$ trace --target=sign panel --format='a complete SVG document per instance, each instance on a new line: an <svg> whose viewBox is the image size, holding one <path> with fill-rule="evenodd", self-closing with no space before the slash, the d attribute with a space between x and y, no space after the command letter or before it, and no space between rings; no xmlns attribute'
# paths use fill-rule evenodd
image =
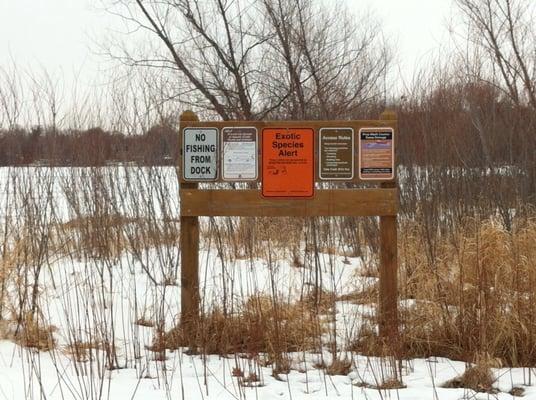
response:
<svg viewBox="0 0 536 400"><path fill-rule="evenodd" d="M257 129L253 127L226 127L222 129L222 146L223 150L222 163L222 174L223 180L237 181L256 180L258 173L258 168Z"/></svg>
<svg viewBox="0 0 536 400"><path fill-rule="evenodd" d="M183 177L185 180L198 181L213 181L217 179L218 130L215 128L185 128L183 131L182 152L183 156Z"/></svg>
<svg viewBox="0 0 536 400"><path fill-rule="evenodd" d="M380 179L389 180L394 178L394 130L391 128L362 128L359 132L359 178L363 180L378 180Z"/></svg>
<svg viewBox="0 0 536 400"><path fill-rule="evenodd" d="M262 132L262 196L267 197L291 197L302 198L312 197L314 193L314 130L310 128L265 128Z"/></svg>
<svg viewBox="0 0 536 400"><path fill-rule="evenodd" d="M323 180L351 180L354 176L354 132L352 128L321 128L319 135L319 177Z"/></svg>

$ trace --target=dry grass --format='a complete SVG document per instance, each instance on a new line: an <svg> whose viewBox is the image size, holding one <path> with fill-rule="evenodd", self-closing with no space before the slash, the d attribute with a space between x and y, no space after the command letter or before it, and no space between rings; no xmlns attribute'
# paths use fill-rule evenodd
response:
<svg viewBox="0 0 536 400"><path fill-rule="evenodd" d="M364 286L362 289L353 291L339 296L338 299L340 301L347 301L356 304L369 304L374 303L378 301L379 291L379 284L370 284L372 285Z"/></svg>
<svg viewBox="0 0 536 400"><path fill-rule="evenodd" d="M151 320L144 317L142 317L133 322L137 325L147 327L153 327L155 326L155 322Z"/></svg>
<svg viewBox="0 0 536 400"><path fill-rule="evenodd" d="M267 248L266 244L269 240L271 246L275 249L282 250L283 254L294 260L297 266L303 266L296 251L300 247L300 242L303 238L303 231L306 221L304 218L286 218L254 217L249 218L234 218L235 224L232 232L228 226L223 233L224 239L228 248L233 250L234 258L257 257L267 257ZM208 240L210 233L204 235Z"/></svg>
<svg viewBox="0 0 536 400"><path fill-rule="evenodd" d="M13 339L13 331L14 333L13 325L10 321L6 320L0 319L0 340Z"/></svg>
<svg viewBox="0 0 536 400"><path fill-rule="evenodd" d="M403 221L400 225L400 294L402 299L412 299L412 304L401 312L400 350L405 357L444 356L471 362L477 354L488 353L506 366L536 365L536 219L515 220L511 230L507 230L497 219L468 219L439 232L431 240L422 223ZM264 353L278 356L287 352L317 349L320 335L326 328L318 316L331 313L336 300L344 300L359 304L370 304L377 301L378 291L375 284L358 291L340 296L320 290L309 292L301 301L294 304L275 303L270 297L256 297L249 300L230 316L217 309L201 319L194 338L203 352L218 354L238 352L253 354ZM56 255L85 252L104 258L113 258L125 251L133 250L132 245L137 242L146 248L175 244L178 233L175 229L158 230L147 221L140 219L135 220L111 215L105 218L79 218L51 227L47 251ZM268 241L278 248L285 250L299 268L304 266L298 250L303 238L305 224L304 220L257 218L253 221L239 218L220 231L225 246L261 251L262 241ZM36 251L28 235L20 235L7 245L1 261L0 278L3 282L22 266L36 263ZM39 328L29 320L16 339L26 346L49 350L54 344L48 328ZM372 320L369 326L362 326L351 348L366 354L391 354L375 335ZM170 331L157 333L153 346L155 350L180 347L192 342L178 327ZM371 258L362 272L365 276L376 276L375 262ZM324 237L317 250L327 249L329 253L339 253ZM154 326L153 322L142 318L135 323L145 326ZM322 226L319 237L327 236ZM310 251L314 249L310 242L305 245ZM131 236L125 237L125 230L130 230Z"/></svg>
<svg viewBox="0 0 536 400"><path fill-rule="evenodd" d="M344 358L343 359L335 358L329 366L328 365L325 372L329 375L348 375L351 369L352 365L352 363L350 359Z"/></svg>
<svg viewBox="0 0 536 400"><path fill-rule="evenodd" d="M179 232L179 226L178 221L166 221L166 229L161 229L153 222L143 218L127 218L117 214L107 214L96 216L87 216L75 218L65 223L58 224L54 230L62 241L58 248L67 249L75 254L104 259L118 257L126 251L140 251L157 247L174 245L178 242Z"/></svg>
<svg viewBox="0 0 536 400"><path fill-rule="evenodd" d="M76 341L65 348L66 353L73 358L76 362L87 362L93 360L95 351L102 350L104 346L100 343L94 342L86 342Z"/></svg>
<svg viewBox="0 0 536 400"><path fill-rule="evenodd" d="M406 387L407 386L400 381L400 380L393 378L386 380L380 384L374 387L375 389L384 390L402 389Z"/></svg>
<svg viewBox="0 0 536 400"><path fill-rule="evenodd" d="M314 311L314 307L309 301L304 301L293 304L274 304L270 297L264 296L259 296L248 299L241 312L233 315L225 315L217 309L201 317L195 334L195 342L199 344L201 352L209 354L219 354L242 353L253 355L264 353L273 359L278 359L284 353L308 350L312 349L319 334L318 320ZM155 351L160 351L164 348L171 349L188 346L192 339L184 331L180 325L156 338L151 349Z"/></svg>
<svg viewBox="0 0 536 400"><path fill-rule="evenodd" d="M469 361L479 354L487 354L511 366L536 364L536 245L536 220L518 221L511 231L506 230L496 219L466 221L452 232L438 238L434 258L426 257L429 253L418 225L403 225L404 233L400 251L401 259L401 297L414 300L414 305L404 311L402 337L404 350L407 356L422 356L437 355Z"/></svg>
<svg viewBox="0 0 536 400"><path fill-rule="evenodd" d="M491 370L488 366L476 365L467 368L463 374L445 383L443 387L448 388L462 388L471 389L477 392L492 393L497 393L497 389L493 388L493 386L495 379Z"/></svg>
<svg viewBox="0 0 536 400"><path fill-rule="evenodd" d="M55 341L53 334L57 329L56 327L47 325L40 321L29 313L28 312L21 320L14 334L14 338L15 342L24 347L31 348L42 351L49 351L55 349Z"/></svg>
<svg viewBox="0 0 536 400"><path fill-rule="evenodd" d="M384 381L377 384L372 384L364 382L359 382L354 385L360 387L365 387L370 389L381 390L390 390L401 389L406 388L406 385L402 383L399 379L393 378L389 378Z"/></svg>
<svg viewBox="0 0 536 400"><path fill-rule="evenodd" d="M513 387L510 391L509 394L516 397L520 397L524 396L525 390L524 388L516 386L517 387Z"/></svg>

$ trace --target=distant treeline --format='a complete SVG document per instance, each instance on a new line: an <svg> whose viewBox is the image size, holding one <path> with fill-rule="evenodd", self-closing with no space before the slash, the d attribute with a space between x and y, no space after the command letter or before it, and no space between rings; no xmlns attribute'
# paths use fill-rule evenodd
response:
<svg viewBox="0 0 536 400"><path fill-rule="evenodd" d="M514 104L492 85L481 83L461 84L455 81L430 85L418 95L400 99L390 106L397 111L399 126L397 145L398 163L404 165L484 168L506 166L516 166L534 176L536 169L536 112L530 105ZM178 128L172 124L156 124L141 134L125 134L121 132L111 132L99 127L83 130L42 128L38 127L28 128L0 129L0 166L32 165L36 164L59 166L100 166L112 163L134 163L140 165L178 165ZM381 104L375 104L344 118L355 119L377 118L385 106Z"/></svg>
<svg viewBox="0 0 536 400"><path fill-rule="evenodd" d="M463 83L454 81L436 83L417 96L402 100L398 106L399 131L398 152L399 161L405 165L426 165L488 168L494 166L517 166L524 169L536 171L536 109L527 104L516 104L509 99L494 85L481 82Z"/></svg>
<svg viewBox="0 0 536 400"><path fill-rule="evenodd" d="M141 165L174 165L177 159L178 143L178 132L169 126L156 125L142 135L125 135L119 132L109 132L97 127L81 131L45 129L36 127L30 129L0 130L0 166L48 165L53 166L101 166L113 163L135 163Z"/></svg>

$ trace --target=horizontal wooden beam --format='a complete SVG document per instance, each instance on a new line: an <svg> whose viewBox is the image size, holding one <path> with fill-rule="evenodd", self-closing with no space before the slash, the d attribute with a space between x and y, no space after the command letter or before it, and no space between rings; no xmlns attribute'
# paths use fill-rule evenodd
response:
<svg viewBox="0 0 536 400"><path fill-rule="evenodd" d="M258 190L208 190L180 189L181 207L181 216L258 216L279 217L290 216L299 217L322 216L393 216L397 214L398 208L398 188L372 188L370 189L359 189L317 190L313 198L309 199L271 199L263 198Z"/></svg>
<svg viewBox="0 0 536 400"><path fill-rule="evenodd" d="M324 120L284 121L280 120L270 121L261 121L257 120L253 121L193 121L181 122L181 128L192 127L214 127L220 129L227 127L245 126L246 127L255 127L260 130L271 127L286 127L297 128L301 127L310 128L317 130L324 127L351 127L357 130L363 127L393 127L395 130L397 126L397 119L393 120Z"/></svg>

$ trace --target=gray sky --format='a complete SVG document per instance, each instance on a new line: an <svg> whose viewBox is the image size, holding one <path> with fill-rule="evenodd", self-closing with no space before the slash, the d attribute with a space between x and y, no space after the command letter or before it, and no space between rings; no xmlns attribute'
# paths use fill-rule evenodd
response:
<svg viewBox="0 0 536 400"><path fill-rule="evenodd" d="M86 0L0 0L0 65L5 65L13 59L17 65L27 68L38 68L43 67L55 74L62 73L69 77L79 74L84 78L89 79L97 74L100 62L99 57L94 55L95 46L94 39L99 37L108 28L113 28L115 19L91 5L92 1Z"/></svg>
<svg viewBox="0 0 536 400"><path fill-rule="evenodd" d="M453 11L453 0L347 0L347 2L354 10L359 11L366 4L382 21L386 34L395 45L398 61L411 70L414 64L426 63L430 56L441 48L449 47L450 37L448 29L451 23Z"/></svg>
<svg viewBox="0 0 536 400"><path fill-rule="evenodd" d="M94 6L99 1L83 0L0 0L0 66L5 66L12 59L20 66L29 69L44 67L55 76L60 75L66 78L68 85L77 75L80 83L93 81L102 65L102 60L94 53L96 46L93 39L104 36L107 29L118 28L120 22L115 18L103 12ZM350 8L357 12L369 9L383 22L386 35L394 44L404 77L409 79L414 66L425 63L430 55L440 47L448 47L449 37L446 27L452 12L452 0L325 0L327 4L337 1L346 1Z"/></svg>

